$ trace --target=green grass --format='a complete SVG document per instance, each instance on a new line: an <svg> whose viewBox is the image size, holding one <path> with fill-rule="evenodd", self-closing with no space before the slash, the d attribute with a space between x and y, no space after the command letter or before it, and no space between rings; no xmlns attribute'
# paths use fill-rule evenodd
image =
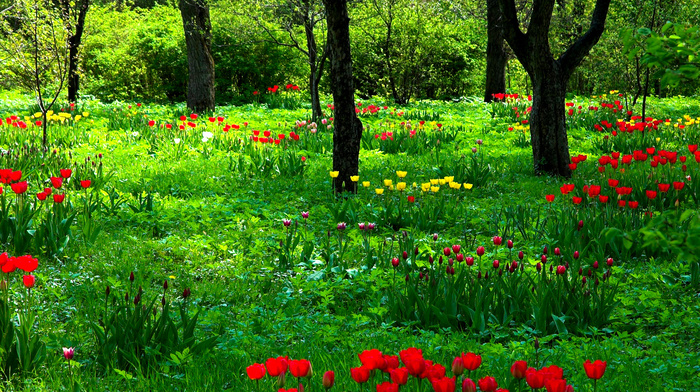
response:
<svg viewBox="0 0 700 392"><path fill-rule="evenodd" d="M415 324L386 321L386 303L393 281L388 259L372 270L364 269L358 222L377 221L382 200L373 193L385 178L397 181L395 170L409 171L405 182L420 184L436 177L437 167L431 148L419 154L392 154L363 150L360 156L360 181L371 181L370 189L360 188L355 215L348 215L347 238L353 240L344 258L352 273L332 273L317 281L311 277L326 267L321 254L327 231L335 235L335 214L341 205L330 192L331 134L322 129L318 153L306 145L293 147L298 155L308 157L304 175L290 178L273 173L262 175L232 169L230 158L246 151L217 144L209 151L193 130L185 147L174 144L165 130L148 131L147 119L171 123L187 111L181 106L144 105L143 109L126 109L125 105L84 102L78 110L90 113L79 129L65 129L67 143L55 146L61 152L71 151L75 162L102 152L105 171L114 173L102 190L118 194L125 202L110 214L103 209L95 215L103 231L94 245L85 243L76 227L65 253L56 259L41 255L36 289L38 321L34 328L48 347L47 361L32 374L23 374L5 382L3 390L69 390L69 370L60 347L76 346L74 377L87 390L180 390L184 391L257 390L244 371L247 366L277 355L311 359L314 375L306 390L321 391L321 376L325 370L336 370L336 390L359 391L348 370L361 365L356 354L372 347L393 355L411 346L422 348L425 356L448 367L455 356L468 351L480 353L485 360L475 376L493 375L504 388L512 379L509 370L514 360L535 361L534 339L538 336L541 346L537 358L541 365L557 364L565 369L565 378L579 391L593 391L581 365L588 358L608 361L608 370L598 386L598 391L690 391L700 389L700 346L699 295L685 283L687 270L667 252L655 258L641 250L628 260L617 260L612 275L620 284L619 305L609 326L579 334L543 334L526 325L490 325L483 331L419 327ZM490 179L482 186L447 199L456 215L435 226L442 244L463 243L467 233L476 245L486 244L502 225L497 214L503 206L545 207L544 194L559 194L560 179L533 176L531 150L514 146L515 134L507 131L509 119L492 119L486 104L423 102L396 111L421 111L411 115L413 124L423 116L438 114L444 128L462 127L455 141L440 147L445 162L455 162L482 138L486 159L493 169ZM168 279L173 300L186 288L192 288L190 312L200 308L199 337L219 336L215 348L202 356L191 357L178 366L163 362L159 368L143 375L137 368L124 373L98 366L96 340L87 323L97 322L103 309L105 286L122 297L132 270L149 299L161 292L163 280ZM309 110L271 110L254 105L216 109L229 123L251 123L234 136L217 132L214 140L247 138L251 129L290 133L296 120L306 119ZM289 270L278 270L279 241L284 238L283 218L301 221L300 211L310 211L307 229L317 246L308 263L297 263ZM698 116L698 100L652 100L651 111L657 117ZM602 154L592 143L601 137L591 130L578 129L570 132L571 154L587 153L592 161ZM33 115L31 102L15 95L1 96L1 117ZM515 233L516 248L533 255L557 239L524 239ZM384 241L391 247L402 233L382 224L374 235L376 248ZM434 249L431 231L406 227L421 249ZM381 129L380 123L401 124L400 116L361 117L370 129ZM153 196L153 210L136 212L139 194ZM5 126L0 141L2 149L11 147ZM271 380L265 379L260 390L276 391ZM669 138L668 143L681 150L683 140ZM19 291L21 284L13 275L14 290ZM687 142L698 142L696 130ZM691 200L684 208L699 208ZM22 140L32 142L30 132ZM294 387L290 374L287 387ZM30 191L40 187L30 182Z"/></svg>

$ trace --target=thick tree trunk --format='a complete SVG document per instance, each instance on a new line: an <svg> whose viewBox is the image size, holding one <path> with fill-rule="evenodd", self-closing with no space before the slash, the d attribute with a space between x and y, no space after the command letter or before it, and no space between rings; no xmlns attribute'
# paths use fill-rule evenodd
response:
<svg viewBox="0 0 700 392"><path fill-rule="evenodd" d="M323 113L321 108L318 87L320 79L317 45L314 34L313 26L310 19L307 19L304 24L307 43L307 47L308 59L310 70L309 82L310 96L312 107L312 119L315 121L323 117ZM307 8L306 15L308 16L309 11ZM321 61L325 60L323 57Z"/></svg>
<svg viewBox="0 0 700 392"><path fill-rule="evenodd" d="M566 123L565 99L567 82L566 78L562 73L558 64L550 59L542 58L542 64L538 65L538 71L532 76L533 90L533 97L532 110L530 116L530 129L533 152L534 169L537 174L549 173L566 177L572 176L568 165L570 160Z"/></svg>
<svg viewBox="0 0 700 392"><path fill-rule="evenodd" d="M329 50L331 83L335 108L334 117L333 154L333 170L339 172L338 177L334 179L334 188L336 192L348 191L353 193L357 192L357 183L351 181L350 177L359 174L359 155L362 130L362 123L358 118L355 111L353 75L351 53L349 27L349 18L347 8L347 0L324 0L327 14L328 46Z"/></svg>
<svg viewBox="0 0 700 392"><path fill-rule="evenodd" d="M187 50L189 76L187 98L187 107L194 112L213 111L215 107L214 63L211 51L211 25L207 0L179 0L179 6L183 21Z"/></svg>
<svg viewBox="0 0 700 392"><path fill-rule="evenodd" d="M311 69L309 81L310 85L310 94L312 106L312 117L313 121L317 121L323 117L323 113L320 102L320 96L318 88L318 79L317 75L318 71L316 68L315 64L311 65Z"/></svg>
<svg viewBox="0 0 700 392"><path fill-rule="evenodd" d="M486 64L486 74L485 93L484 102L491 102L493 99L493 94L501 93L505 93L506 89L505 76L505 71L507 60L507 55L504 49L504 41L503 30L501 25L502 21L501 14L497 0L487 0L487 41Z"/></svg>

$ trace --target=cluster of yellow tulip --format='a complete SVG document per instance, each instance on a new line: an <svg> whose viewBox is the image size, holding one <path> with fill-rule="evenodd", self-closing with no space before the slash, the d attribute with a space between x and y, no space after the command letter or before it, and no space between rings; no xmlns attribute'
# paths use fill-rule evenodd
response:
<svg viewBox="0 0 700 392"><path fill-rule="evenodd" d="M86 117L90 114L87 112L83 112L82 115L78 114L73 117L71 113L65 112L54 113L54 111L50 110L46 112L47 121L63 123L72 119L75 122L79 121L82 117ZM36 112L33 117L38 119L42 117L42 112ZM29 122L29 116L24 119Z"/></svg>
<svg viewBox="0 0 700 392"><path fill-rule="evenodd" d="M441 186L447 185L452 189L458 190L463 188L466 190L471 190L474 184L468 183L454 182L454 176L448 176L438 179L430 179L429 182L419 184L421 192L428 192L437 193L440 189ZM403 191L407 189L408 185L405 181L399 181L395 185L393 179L384 179L383 182L384 188L375 188L375 193L378 195L382 195L385 189ZM396 171L396 175L400 180L406 177L407 173L406 171ZM330 178L338 178L339 172L337 171L330 171ZM370 181L363 181L361 185L365 188L369 188L371 185ZM359 182L359 176L351 176L351 180L354 182ZM412 188L417 189L419 188L418 184L414 181Z"/></svg>

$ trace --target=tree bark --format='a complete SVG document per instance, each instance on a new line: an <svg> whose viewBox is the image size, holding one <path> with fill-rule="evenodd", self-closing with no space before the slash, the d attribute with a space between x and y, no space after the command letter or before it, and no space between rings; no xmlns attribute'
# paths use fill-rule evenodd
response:
<svg viewBox="0 0 700 392"><path fill-rule="evenodd" d="M611 0L596 0L589 29L580 37L557 59L553 58L549 43L549 32L551 19L554 8L554 0L534 0L530 22L527 33L521 32L514 0L497 0L503 19L503 29L505 38L530 77L533 87L533 100L530 124L533 152L534 169L537 174L549 174L570 177L571 171L568 166L570 161L566 123L565 96L567 83L573 72L600 38L603 32Z"/></svg>
<svg viewBox="0 0 700 392"><path fill-rule="evenodd" d="M486 63L486 71L485 94L484 101L488 103L494 99L493 94L506 93L505 71L507 60L507 55L504 49L504 40L502 26L501 27L502 20L498 0L487 0L487 40Z"/></svg>
<svg viewBox="0 0 700 392"><path fill-rule="evenodd" d="M334 180L333 185L336 192L348 191L353 193L357 193L357 183L352 181L350 177L359 174L359 155L362 130L362 124L355 112L353 73L351 55L349 24L350 20L347 9L347 0L323 0L326 8L331 82L335 109L334 114L333 155L333 170L340 173Z"/></svg>
<svg viewBox="0 0 700 392"><path fill-rule="evenodd" d="M86 15L90 4L90 0L83 0L80 4L77 21L75 27L75 32L68 37L67 41L69 53L68 82L68 102L76 102L78 98L79 84L78 63L79 59L78 56L79 48L84 30Z"/></svg>
<svg viewBox="0 0 700 392"><path fill-rule="evenodd" d="M207 0L179 0L179 6L183 21L187 51L189 76L187 98L187 107L194 112L213 111L215 107L214 62L211 52L211 27L209 11Z"/></svg>

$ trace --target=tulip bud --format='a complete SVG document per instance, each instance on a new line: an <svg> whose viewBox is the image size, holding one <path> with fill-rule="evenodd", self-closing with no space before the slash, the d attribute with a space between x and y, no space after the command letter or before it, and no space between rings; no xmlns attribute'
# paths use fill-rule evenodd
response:
<svg viewBox="0 0 700 392"><path fill-rule="evenodd" d="M130 274L129 279L132 283L135 279L135 277L133 271Z"/></svg>
<svg viewBox="0 0 700 392"><path fill-rule="evenodd" d="M477 277L479 279L483 278L482 277L481 271L479 271Z"/></svg>
<svg viewBox="0 0 700 392"><path fill-rule="evenodd" d="M462 386L462 392L477 392L476 385L471 379L467 378L466 377L463 381Z"/></svg>
<svg viewBox="0 0 700 392"><path fill-rule="evenodd" d="M406 274L405 279L406 282L409 282L410 278L409 274Z"/></svg>
<svg viewBox="0 0 700 392"><path fill-rule="evenodd" d="M607 261L606 260L608 266L611 267L613 266L613 258L608 258Z"/></svg>
<svg viewBox="0 0 700 392"><path fill-rule="evenodd" d="M127 292L125 295L125 301L128 302L129 300L129 295Z"/></svg>
<svg viewBox="0 0 700 392"><path fill-rule="evenodd" d="M441 256L440 256L438 261L440 266L441 264L442 266L443 261L443 257Z"/></svg>
<svg viewBox="0 0 700 392"><path fill-rule="evenodd" d="M286 381L286 375L285 377L286 372L283 372L279 374L277 382L277 387L282 388L284 388Z"/></svg>
<svg viewBox="0 0 700 392"><path fill-rule="evenodd" d="M597 277L595 280L595 285L598 286L599 284L599 280Z"/></svg>
<svg viewBox="0 0 700 392"><path fill-rule="evenodd" d="M414 255L418 255L419 253L419 249L420 248L416 247L415 246Z"/></svg>
<svg viewBox="0 0 700 392"><path fill-rule="evenodd" d="M169 281L165 280L163 286L164 291L168 289L168 282Z"/></svg>
<svg viewBox="0 0 700 392"><path fill-rule="evenodd" d="M558 275L562 275L566 273L566 267L562 265L558 265L557 268L556 272Z"/></svg>
<svg viewBox="0 0 700 392"><path fill-rule="evenodd" d="M438 240L438 235L439 234L435 233L433 235L433 240L436 241Z"/></svg>
<svg viewBox="0 0 700 392"><path fill-rule="evenodd" d="M584 276L582 279L582 283L584 286L587 282L587 277Z"/></svg>
<svg viewBox="0 0 700 392"><path fill-rule="evenodd" d="M583 220L580 220L578 223L578 229L579 231L583 228L584 222L583 224Z"/></svg>
<svg viewBox="0 0 700 392"><path fill-rule="evenodd" d="M407 251L403 251L402 254L403 259L405 260L408 258L408 254Z"/></svg>
<svg viewBox="0 0 700 392"><path fill-rule="evenodd" d="M597 269L599 266L598 260L597 262L596 260L593 264L593 268Z"/></svg>
<svg viewBox="0 0 700 392"><path fill-rule="evenodd" d="M513 247L513 242L512 240L508 240L507 243L507 247L510 249L514 248Z"/></svg>
<svg viewBox="0 0 700 392"><path fill-rule="evenodd" d="M582 275L583 273L583 271L582 266L579 270L579 275Z"/></svg>
<svg viewBox="0 0 700 392"><path fill-rule="evenodd" d="M538 262L536 266L537 271L540 272L541 272L542 268L542 264Z"/></svg>
<svg viewBox="0 0 700 392"><path fill-rule="evenodd" d="M545 256L548 252L548 247L546 246L544 246L543 253Z"/></svg>
<svg viewBox="0 0 700 392"><path fill-rule="evenodd" d="M499 268L499 264L500 264L499 260L494 260L493 263L493 267L494 269L498 269Z"/></svg>
<svg viewBox="0 0 700 392"><path fill-rule="evenodd" d="M547 260L547 258L546 254L544 254L541 256L541 260L542 264L546 264Z"/></svg>
<svg viewBox="0 0 700 392"><path fill-rule="evenodd" d="M8 287L8 283L7 280L4 279L0 281L0 290L5 291L6 291Z"/></svg>
<svg viewBox="0 0 700 392"><path fill-rule="evenodd" d="M477 255L481 257L482 256L483 256L485 252L485 248L483 246L479 246L476 251Z"/></svg>
<svg viewBox="0 0 700 392"><path fill-rule="evenodd" d="M325 389L330 389L334 384L335 375L333 371L328 371L324 373L323 378L322 384Z"/></svg>
<svg viewBox="0 0 700 392"><path fill-rule="evenodd" d="M184 289L184 290L182 295L183 299L187 299L190 296L191 292L189 288L188 288Z"/></svg>
<svg viewBox="0 0 700 392"><path fill-rule="evenodd" d="M456 255L456 258L457 262L461 262L460 263L464 261L464 255L461 253L460 253Z"/></svg>
<svg viewBox="0 0 700 392"><path fill-rule="evenodd" d="M464 371L464 365L461 356L455 358L452 364L452 371L455 376L460 377Z"/></svg>
<svg viewBox="0 0 700 392"><path fill-rule="evenodd" d="M419 275L419 279L422 279L423 277L423 272L420 272Z"/></svg>
<svg viewBox="0 0 700 392"><path fill-rule="evenodd" d="M523 251L519 251L518 256L518 257L521 261L522 259L523 261L524 255Z"/></svg>
<svg viewBox="0 0 700 392"><path fill-rule="evenodd" d="M138 304L140 301L140 296L138 295L136 295L133 302L135 304L133 305L138 305Z"/></svg>
<svg viewBox="0 0 700 392"><path fill-rule="evenodd" d="M452 266L454 262L452 258L451 258L449 259L448 260L448 265L451 266Z"/></svg>
<svg viewBox="0 0 700 392"><path fill-rule="evenodd" d="M395 257L393 259L392 257L391 263L394 268L398 267L399 263L399 259Z"/></svg>
<svg viewBox="0 0 700 392"><path fill-rule="evenodd" d="M428 260L431 265L434 263L434 260L432 256L429 256Z"/></svg>
<svg viewBox="0 0 700 392"><path fill-rule="evenodd" d="M578 251L575 251L573 255L574 259L578 259L580 256Z"/></svg>
<svg viewBox="0 0 700 392"><path fill-rule="evenodd" d="M474 258L470 256L466 258L466 263L468 266L472 266L474 263Z"/></svg>
<svg viewBox="0 0 700 392"><path fill-rule="evenodd" d="M550 273L554 272L553 271L553 265L550 265Z"/></svg>
<svg viewBox="0 0 700 392"><path fill-rule="evenodd" d="M561 254L560 248L556 247L554 251L554 252L556 256L560 256Z"/></svg>
<svg viewBox="0 0 700 392"><path fill-rule="evenodd" d="M449 247L445 247L443 250L443 252L445 256L449 256L451 252L450 248Z"/></svg>

